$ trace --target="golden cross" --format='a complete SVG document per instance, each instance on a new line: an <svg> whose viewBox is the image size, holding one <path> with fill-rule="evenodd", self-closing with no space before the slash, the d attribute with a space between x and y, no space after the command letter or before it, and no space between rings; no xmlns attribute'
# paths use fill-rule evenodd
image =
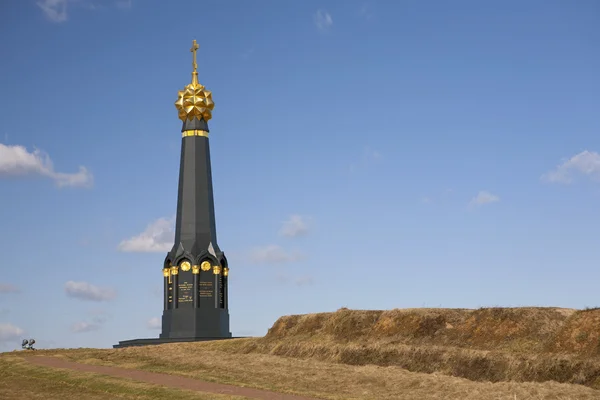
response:
<svg viewBox="0 0 600 400"><path fill-rule="evenodd" d="M193 54L193 72L197 72L196 53L196 52L199 48L199 46L196 41L197 40L193 40L193 45L191 49L190 50Z"/></svg>

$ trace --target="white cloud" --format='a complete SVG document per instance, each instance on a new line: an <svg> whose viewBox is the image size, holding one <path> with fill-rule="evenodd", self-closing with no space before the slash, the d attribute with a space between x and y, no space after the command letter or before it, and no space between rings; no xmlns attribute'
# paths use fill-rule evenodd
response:
<svg viewBox="0 0 600 400"><path fill-rule="evenodd" d="M288 237L295 237L305 235L308 233L309 229L308 221L300 215L291 215L288 220L284 221L283 225L279 233L283 236Z"/></svg>
<svg viewBox="0 0 600 400"><path fill-rule="evenodd" d="M90 284L86 282L80 282L68 281L65 285L65 292L68 296L82 300L93 301L106 301L114 299L116 297L116 293L113 289L107 288L101 288Z"/></svg>
<svg viewBox="0 0 600 400"><path fill-rule="evenodd" d="M37 5L41 8L45 15L50 21L59 23L64 22L68 19L67 10L67 0L42 0L37 2Z"/></svg>
<svg viewBox="0 0 600 400"><path fill-rule="evenodd" d="M48 155L37 149L30 153L25 147L16 145L5 145L0 142L0 176L14 176L37 175L46 177L52 179L58 187L72 186L89 187L93 185L93 175L84 167L80 165L78 173L63 173L55 171L51 160Z"/></svg>
<svg viewBox="0 0 600 400"><path fill-rule="evenodd" d="M0 283L0 294L15 293L21 292L19 291L21 290L17 287L11 284L6 284Z"/></svg>
<svg viewBox="0 0 600 400"><path fill-rule="evenodd" d="M500 198L496 195L490 193L486 191L480 191L477 196L476 196L471 200L469 204L472 206L479 206L500 201Z"/></svg>
<svg viewBox="0 0 600 400"><path fill-rule="evenodd" d="M157 317L154 317L147 321L147 325L148 329L160 329L162 328L162 324L161 319Z"/></svg>
<svg viewBox="0 0 600 400"><path fill-rule="evenodd" d="M118 246L118 250L125 252L166 252L170 250L174 242L174 218L169 219L165 218L160 218L147 226L146 230L140 234L129 239L123 240Z"/></svg>
<svg viewBox="0 0 600 400"><path fill-rule="evenodd" d="M106 5L114 4L118 9L131 9L133 5L133 0L116 0L110 1L104 0L100 1L90 0L38 0L37 4L43 12L47 19L56 23L61 23L66 21L69 19L68 10L72 5L76 5L82 8L92 11L105 8Z"/></svg>
<svg viewBox="0 0 600 400"><path fill-rule="evenodd" d="M71 331L76 333L80 333L93 331L101 329L99 324L84 322L77 322L71 326Z"/></svg>
<svg viewBox="0 0 600 400"><path fill-rule="evenodd" d="M560 183L567 184L572 182L575 175L579 174L582 175L587 176L595 180L600 180L600 154L596 152L592 152L585 150L573 156L556 167L554 170L542 175L542 180L553 183Z"/></svg>
<svg viewBox="0 0 600 400"><path fill-rule="evenodd" d="M298 261L304 258L302 254L298 252L290 252L277 245L268 245L266 246L260 247L253 249L250 255L250 261L256 264L279 264Z"/></svg>
<svg viewBox="0 0 600 400"><path fill-rule="evenodd" d="M333 25L333 21L331 15L327 12L322 10L318 10L314 15L313 18L314 22L318 29L322 31L326 30L332 26Z"/></svg>
<svg viewBox="0 0 600 400"><path fill-rule="evenodd" d="M18 339L24 332L22 329L8 323L2 323L0 326L0 343Z"/></svg>

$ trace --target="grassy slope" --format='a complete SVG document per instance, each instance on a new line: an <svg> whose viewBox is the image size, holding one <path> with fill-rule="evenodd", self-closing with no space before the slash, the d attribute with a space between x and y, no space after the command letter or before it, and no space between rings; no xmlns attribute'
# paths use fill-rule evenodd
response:
<svg viewBox="0 0 600 400"><path fill-rule="evenodd" d="M264 338L242 339L217 342L172 344L153 347L110 350L86 349L38 351L38 355L50 355L86 363L110 365L183 375L208 380L337 400L356 399L507 399L599 399L600 392L591 388L599 386L600 366L599 344L600 310L583 311L544 308L496 309L476 310L415 309L411 310L371 311L340 310L330 313L281 317ZM588 385L561 384L549 380Z"/></svg>
<svg viewBox="0 0 600 400"><path fill-rule="evenodd" d="M200 394L190 391L171 389L145 383L88 373L40 367L31 365L15 354L7 353L0 356L0 399L13 400L67 400L74 399L97 400L129 399L148 400L160 400L164 399L177 400L242 400L247 398L221 395Z"/></svg>
<svg viewBox="0 0 600 400"><path fill-rule="evenodd" d="M600 389L600 309L582 310L551 308L489 308L476 310L446 309L411 309L384 311L361 311L342 309L332 313L286 316L279 319L265 337L248 346L248 351L302 358L310 357L325 361L355 365L372 364L384 366L397 366L416 372L439 372L478 381L555 381L581 384Z"/></svg>
<svg viewBox="0 0 600 400"><path fill-rule="evenodd" d="M204 380L297 394L332 400L423 400L427 399L462 400L597 400L600 392L584 386L551 382L533 383L502 382L498 383L480 382L437 374L414 373L398 367L383 367L371 365L357 366L325 362L312 359L297 359L257 353L244 354L239 352L255 339L238 339L225 342L171 344L145 348L132 348L108 350L90 349L37 351L36 355L51 355L89 364L108 365L181 375Z"/></svg>

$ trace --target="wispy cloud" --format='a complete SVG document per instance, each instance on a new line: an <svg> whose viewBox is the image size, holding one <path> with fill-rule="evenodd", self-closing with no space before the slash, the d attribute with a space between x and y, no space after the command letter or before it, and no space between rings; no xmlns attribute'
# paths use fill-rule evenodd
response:
<svg viewBox="0 0 600 400"><path fill-rule="evenodd" d="M161 319L157 317L154 317L147 321L147 328L153 330L162 328L162 324Z"/></svg>
<svg viewBox="0 0 600 400"><path fill-rule="evenodd" d="M0 343L8 342L14 340L18 339L24 334L24 330L20 328L9 323L0 323Z"/></svg>
<svg viewBox="0 0 600 400"><path fill-rule="evenodd" d="M118 246L118 250L125 252L166 252L170 250L174 242L174 218L159 218L159 219L149 224L145 231L129 239L123 240Z"/></svg>
<svg viewBox="0 0 600 400"><path fill-rule="evenodd" d="M480 206L496 202L499 202L500 200L499 196L498 196L486 191L481 191L473 198L472 198L469 204L471 206Z"/></svg>
<svg viewBox="0 0 600 400"><path fill-rule="evenodd" d="M82 300L99 302L112 300L116 297L116 293L113 289L107 288L101 288L86 282L80 282L68 281L65 285L64 289L67 296Z"/></svg>
<svg viewBox="0 0 600 400"><path fill-rule="evenodd" d="M105 311L100 309L90 310L91 321L81 321L71 325L71 331L75 333L81 333L99 330L109 319L109 314Z"/></svg>
<svg viewBox="0 0 600 400"><path fill-rule="evenodd" d="M95 331L100 329L100 325L95 323L85 322L77 322L71 326L71 331L75 333L81 333Z"/></svg>
<svg viewBox="0 0 600 400"><path fill-rule="evenodd" d="M94 11L108 7L115 7L119 9L127 10L133 8L133 0L62 0L40 0L36 3L48 20L55 23L61 23L66 22L69 18L69 11L71 7L75 5L82 9Z"/></svg>
<svg viewBox="0 0 600 400"><path fill-rule="evenodd" d="M592 152L585 150L564 161L553 170L541 176L541 179L547 182L554 183L568 184L573 182L575 176L579 175L586 176L595 180L600 180L600 154L596 152Z"/></svg>
<svg viewBox="0 0 600 400"><path fill-rule="evenodd" d="M304 255L297 251L288 251L277 245L270 245L254 248L250 253L249 258L252 263L259 264L281 264L299 261L304 259Z"/></svg>
<svg viewBox="0 0 600 400"><path fill-rule="evenodd" d="M2 283L0 283L0 294L17 293L21 292L20 291L20 289L14 285L10 284Z"/></svg>
<svg viewBox="0 0 600 400"><path fill-rule="evenodd" d="M53 22L59 23L67 21L68 18L67 9L68 0L42 0L37 2L38 7L40 7L47 19Z"/></svg>
<svg viewBox="0 0 600 400"><path fill-rule="evenodd" d="M54 170L53 162L48 155L37 149L29 153L25 147L16 145L5 145L0 142L0 177L36 175L46 177L52 179L58 187L64 187L69 186L78 187L89 187L93 185L93 177L86 167L80 166L78 173L61 173Z"/></svg>
<svg viewBox="0 0 600 400"><path fill-rule="evenodd" d="M295 237L302 236L308 234L309 230L309 224L307 218L299 215L292 215L285 221L284 221L283 225L279 232L280 236L291 237Z"/></svg>
<svg viewBox="0 0 600 400"><path fill-rule="evenodd" d="M313 20L317 28L321 31L325 31L329 29L333 24L333 20L331 16L327 11L321 10L317 10L313 17Z"/></svg>
<svg viewBox="0 0 600 400"><path fill-rule="evenodd" d="M362 6L359 10L358 14L363 18L368 21L372 21L374 17L374 13L370 4L366 3L362 5Z"/></svg>

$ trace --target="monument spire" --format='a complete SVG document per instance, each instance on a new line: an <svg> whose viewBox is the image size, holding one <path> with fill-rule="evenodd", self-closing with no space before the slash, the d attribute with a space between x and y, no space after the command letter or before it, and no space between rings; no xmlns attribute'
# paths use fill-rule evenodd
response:
<svg viewBox="0 0 600 400"><path fill-rule="evenodd" d="M198 82L197 52L199 46L195 39L192 44L192 82L179 92L175 103L179 118L183 123L181 130L182 137L174 244L166 256L162 268L164 291L164 302L162 320L162 331L158 339L143 339L120 342L116 347L182 341L225 339L232 337L229 327L228 298L228 283L229 269L227 259L217 243L211 164L207 122L211 119L214 106L211 92Z"/></svg>
<svg viewBox="0 0 600 400"><path fill-rule="evenodd" d="M163 269L165 296L161 338L227 338L232 336L229 330L228 295L228 278L229 270L226 257L217 244L211 165L207 122L211 119L214 106L211 92L198 82L197 53L199 46L195 39L190 50L192 54L192 81L179 93L175 105L178 111L179 119L183 121L182 130L182 142L174 245L166 257Z"/></svg>

